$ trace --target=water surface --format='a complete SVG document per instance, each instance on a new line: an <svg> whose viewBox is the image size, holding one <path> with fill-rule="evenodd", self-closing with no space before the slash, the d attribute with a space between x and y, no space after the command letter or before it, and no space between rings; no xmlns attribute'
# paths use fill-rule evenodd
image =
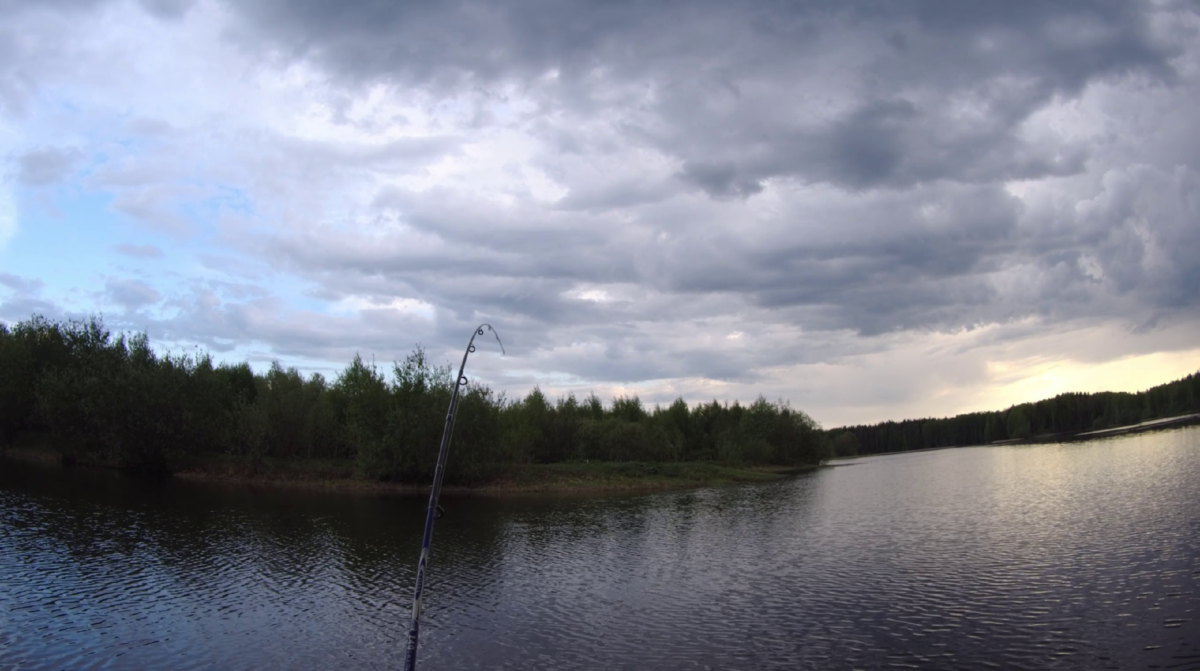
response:
<svg viewBox="0 0 1200 671"><path fill-rule="evenodd" d="M423 669L480 668L848 669L853 668L1200 668L1200 427L1082 443L956 449L872 457L775 483L643 495L449 499L435 535L418 664ZM424 500L173 482L147 482L109 472L47 469L0 460L0 668L392 668L401 663Z"/></svg>

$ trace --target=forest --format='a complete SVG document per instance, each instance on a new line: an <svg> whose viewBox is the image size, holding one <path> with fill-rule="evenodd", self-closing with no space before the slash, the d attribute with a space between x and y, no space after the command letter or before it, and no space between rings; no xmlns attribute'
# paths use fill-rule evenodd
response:
<svg viewBox="0 0 1200 671"><path fill-rule="evenodd" d="M948 418L916 419L837 428L828 431L832 449L838 456L864 455L943 447L980 445L1009 440L1023 440L1054 434L1071 434L1134 424L1155 419L1200 412L1200 374L1191 374L1181 379L1138 392L1064 393L1049 399L1016 405L1002 411L967 413Z"/></svg>
<svg viewBox="0 0 1200 671"><path fill-rule="evenodd" d="M215 364L211 355L155 353L145 334L113 334L99 319L55 321L36 316L8 327L0 323L0 448L34 436L45 437L67 463L91 463L152 472L169 472L190 455L225 455L251 461L264 459L329 460L352 463L359 478L397 482L426 482L431 478L453 383L450 368L432 364L420 347L385 371L357 356L333 380L276 364L260 375L247 364ZM549 399L537 388L522 399L511 399L475 382L462 390L446 483L485 483L514 465L588 461L621 462L714 462L736 466L797 466L818 464L828 456L826 437L810 416L783 403L760 398L748 405L713 402L691 406L680 399L667 406L646 407L636 396L615 398L607 405L595 396Z"/></svg>

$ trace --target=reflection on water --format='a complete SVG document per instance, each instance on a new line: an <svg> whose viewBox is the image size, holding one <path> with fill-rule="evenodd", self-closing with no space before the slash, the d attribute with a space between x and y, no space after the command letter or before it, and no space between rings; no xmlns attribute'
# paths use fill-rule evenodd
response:
<svg viewBox="0 0 1200 671"><path fill-rule="evenodd" d="M875 457L778 483L635 496L448 499L435 537L419 657L420 668L1148 668L1200 668L1200 427L1086 443L961 449ZM150 483L106 472L50 470L4 461L0 463L0 668L215 668L392 668L401 657L425 501L171 482Z"/></svg>

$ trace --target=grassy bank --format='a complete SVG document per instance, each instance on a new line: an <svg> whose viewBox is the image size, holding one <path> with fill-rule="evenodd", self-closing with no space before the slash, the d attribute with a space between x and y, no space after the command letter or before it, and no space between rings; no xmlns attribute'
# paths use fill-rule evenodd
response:
<svg viewBox="0 0 1200 671"><path fill-rule="evenodd" d="M773 480L808 469L769 467L736 467L711 463L609 462L569 462L549 464L509 465L491 477L468 485L459 484L443 487L446 494L567 493L586 493L664 490ZM216 457L210 456L183 465L173 476L190 480L236 482L364 492L422 495L428 492L428 484L409 484L385 482L359 477L351 461L267 459L254 463L235 457Z"/></svg>
<svg viewBox="0 0 1200 671"><path fill-rule="evenodd" d="M543 493L563 494L666 490L751 482L764 482L811 470L816 467L737 467L708 462L590 462L512 465L491 478L468 485L452 485L444 488L445 493L453 495ZM295 459L262 458L254 460L236 456L202 455L175 463L171 477L185 480L303 488L320 490L401 495L425 495L429 486L386 482L360 477L351 460ZM27 445L3 451L3 457L50 466L60 465L62 461L59 451L45 445ZM100 468L105 464L80 464Z"/></svg>

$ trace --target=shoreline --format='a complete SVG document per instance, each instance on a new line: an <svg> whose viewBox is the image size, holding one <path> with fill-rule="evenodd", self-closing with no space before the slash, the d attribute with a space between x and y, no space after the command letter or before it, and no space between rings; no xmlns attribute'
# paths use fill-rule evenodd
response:
<svg viewBox="0 0 1200 671"><path fill-rule="evenodd" d="M584 495L665 491L744 483L776 481L792 475L817 470L821 466L809 465L794 467L734 467L708 462L566 462L553 464L534 464L510 467L503 475L476 485L449 484L442 487L442 496ZM366 480L355 476L352 462L269 460L253 463L248 460L222 455L207 455L182 461L174 471L164 477L185 482L288 489L366 495L428 497L430 485ZM105 464L73 464L65 467L57 450L44 445L0 449L0 457L46 467L121 470Z"/></svg>
<svg viewBox="0 0 1200 671"><path fill-rule="evenodd" d="M1186 427L1200 424L1200 412L1146 421L1136 424L1087 431L1044 434L1022 438L1008 439L972 445L957 445L921 448L909 450L873 453L831 458L829 466L845 466L859 458L889 455L906 454L938 450L977 447L1008 446L1078 442ZM835 463L840 461L849 463Z"/></svg>

